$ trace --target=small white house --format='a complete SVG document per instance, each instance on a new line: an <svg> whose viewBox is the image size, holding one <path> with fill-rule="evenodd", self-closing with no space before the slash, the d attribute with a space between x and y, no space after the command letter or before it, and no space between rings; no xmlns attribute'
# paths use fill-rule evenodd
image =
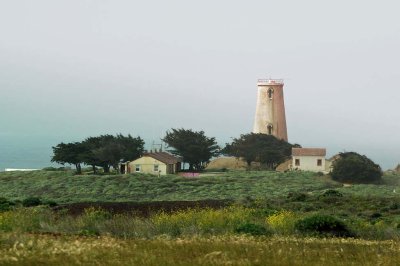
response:
<svg viewBox="0 0 400 266"><path fill-rule="evenodd" d="M148 173L158 175L174 174L181 169L181 165L182 159L165 152L155 152L153 153L146 153L141 157L133 161L126 163L127 169L120 172L131 173Z"/></svg>
<svg viewBox="0 0 400 266"><path fill-rule="evenodd" d="M326 172L326 158L325 160L326 152L326 148L292 148L292 169L317 172Z"/></svg>

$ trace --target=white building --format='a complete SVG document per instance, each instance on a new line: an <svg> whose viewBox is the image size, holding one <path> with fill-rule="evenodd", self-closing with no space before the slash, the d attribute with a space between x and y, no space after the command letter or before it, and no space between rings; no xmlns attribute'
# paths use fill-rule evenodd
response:
<svg viewBox="0 0 400 266"><path fill-rule="evenodd" d="M141 157L135 160L121 165L121 173L147 173L151 174L158 175L174 174L180 170L181 170L181 162L182 162L181 158L175 156L166 152L157 152L153 153L146 153Z"/></svg>
<svg viewBox="0 0 400 266"><path fill-rule="evenodd" d="M292 169L317 172L327 172L326 165L326 158L325 160L326 153L326 148L292 148Z"/></svg>

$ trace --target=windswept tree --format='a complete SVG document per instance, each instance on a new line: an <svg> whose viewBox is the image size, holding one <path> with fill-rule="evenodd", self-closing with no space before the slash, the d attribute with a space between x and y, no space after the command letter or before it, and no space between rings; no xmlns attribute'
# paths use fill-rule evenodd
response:
<svg viewBox="0 0 400 266"><path fill-rule="evenodd" d="M222 153L228 155L244 159L250 168L252 162L258 162L265 166L269 169L274 170L279 164L283 162L291 156L291 147L297 147L300 145L293 145L283 140L278 139L272 135L263 134L259 133L252 133L248 134L244 134L237 138L233 139L233 143L227 143L225 147L222 151Z"/></svg>
<svg viewBox="0 0 400 266"><path fill-rule="evenodd" d="M96 167L102 167L105 173L111 172L110 171L111 166L118 171L118 164L122 161L129 161L140 157L144 150L144 141L139 137L134 138L130 135L126 136L119 134L115 136L111 135L103 135L95 137L89 137L82 142L78 142L66 144L62 143L53 148L54 155L52 159L53 162L57 162L63 164L67 163L75 165L78 173L81 173L81 163L92 166L93 172L96 173Z"/></svg>
<svg viewBox="0 0 400 266"><path fill-rule="evenodd" d="M205 136L204 131L194 131L190 129L185 129L172 129L166 132L166 136L162 139L169 147L173 148L172 153L176 155L181 156L183 161L189 164L189 170L203 170L206 166L210 159L214 156L218 155L220 147L218 146L214 137L209 137Z"/></svg>
<svg viewBox="0 0 400 266"><path fill-rule="evenodd" d="M99 138L99 145L90 151L92 155L97 162L100 167L102 167L105 173L109 173L111 167L118 170L118 164L122 156L122 152L123 148L116 140L114 136L110 135L101 135Z"/></svg>
<svg viewBox="0 0 400 266"><path fill-rule="evenodd" d="M101 146L101 138L99 137L87 137L82 143L84 146L84 151L82 155L82 159L84 164L89 165L91 166L94 174L96 174L96 169L97 166L101 166L101 161L97 159L94 155L93 151L97 149Z"/></svg>
<svg viewBox="0 0 400 266"><path fill-rule="evenodd" d="M139 137L133 137L129 134L128 136L123 136L122 134L118 134L116 137L116 142L121 145L122 148L121 153L120 160L124 161L125 162L134 160L138 158L143 154L144 150L144 140Z"/></svg>
<svg viewBox="0 0 400 266"><path fill-rule="evenodd" d="M85 152L84 159L85 164L92 166L94 173L96 170L96 166L102 167L105 173L109 173L111 166L118 171L118 164L122 161L128 161L133 160L139 158L143 154L144 148L144 141L139 137L134 138L130 135L124 137L121 133L116 136L110 135L103 135L96 137L90 137L86 139L83 143L86 148Z"/></svg>
<svg viewBox="0 0 400 266"><path fill-rule="evenodd" d="M63 165L67 163L68 164L74 165L78 174L81 174L81 163L83 162L83 158L82 156L85 150L85 148L83 144L78 142L73 142L75 143L61 143L54 147L52 147L53 151L53 156L51 160L53 162L55 162Z"/></svg>

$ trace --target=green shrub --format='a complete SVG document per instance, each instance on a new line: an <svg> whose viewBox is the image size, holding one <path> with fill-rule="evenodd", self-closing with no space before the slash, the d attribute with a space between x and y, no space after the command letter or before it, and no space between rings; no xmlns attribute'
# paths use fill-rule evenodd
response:
<svg viewBox="0 0 400 266"><path fill-rule="evenodd" d="M336 190L330 189L329 189L325 191L321 194L321 197L325 198L330 197L343 197L343 194L340 192Z"/></svg>
<svg viewBox="0 0 400 266"><path fill-rule="evenodd" d="M42 202L40 198L36 197L30 197L28 198L27 198L22 201L22 205L25 207L29 207L38 206L42 204Z"/></svg>
<svg viewBox="0 0 400 266"><path fill-rule="evenodd" d="M58 206L57 202L56 202L52 200L48 200L44 202L44 204L50 207L53 207Z"/></svg>
<svg viewBox="0 0 400 266"><path fill-rule="evenodd" d="M380 166L376 164L371 160L365 156L354 152L348 152L344 153L340 153L339 159L335 160L333 163L333 169L331 173L331 177L335 180L340 182L353 183L374 183L381 182L381 178L383 174Z"/></svg>
<svg viewBox="0 0 400 266"><path fill-rule="evenodd" d="M370 218L375 219L382 217L382 214L378 212L376 212L372 214L371 213Z"/></svg>
<svg viewBox="0 0 400 266"><path fill-rule="evenodd" d="M264 226L252 223L245 223L236 227L234 231L235 231L235 233L243 234L247 234L255 236L259 236L268 234L269 233L267 229Z"/></svg>
<svg viewBox="0 0 400 266"><path fill-rule="evenodd" d="M0 203L0 212L9 211L11 208L10 204L8 202L6 203Z"/></svg>
<svg viewBox="0 0 400 266"><path fill-rule="evenodd" d="M53 167L46 167L41 170L45 171L59 171L59 168Z"/></svg>
<svg viewBox="0 0 400 266"><path fill-rule="evenodd" d="M305 201L307 199L308 195L306 193L298 192L289 192L287 196L287 198L291 200L292 201Z"/></svg>
<svg viewBox="0 0 400 266"><path fill-rule="evenodd" d="M0 197L0 212L8 211L12 208L10 207L16 204L15 203L7 200L6 198L2 197Z"/></svg>
<svg viewBox="0 0 400 266"><path fill-rule="evenodd" d="M400 209L400 204L396 202L392 202L394 203L390 204L389 209L391 210L395 210Z"/></svg>
<svg viewBox="0 0 400 266"><path fill-rule="evenodd" d="M332 236L343 237L348 237L352 236L352 234L344 223L338 219L332 216L316 214L317 215L310 216L296 222L295 225L295 229L302 233L314 235Z"/></svg>

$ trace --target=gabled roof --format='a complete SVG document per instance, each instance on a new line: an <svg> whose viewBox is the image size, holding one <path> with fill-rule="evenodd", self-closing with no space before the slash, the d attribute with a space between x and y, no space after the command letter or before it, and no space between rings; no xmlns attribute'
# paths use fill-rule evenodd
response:
<svg viewBox="0 0 400 266"><path fill-rule="evenodd" d="M144 156L148 156L162 162L166 164L175 164L179 162L182 162L182 159L171 154L166 152L154 152L150 153L147 153L143 154L143 158Z"/></svg>
<svg viewBox="0 0 400 266"><path fill-rule="evenodd" d="M326 149L324 148L292 148L292 156L326 156Z"/></svg>

